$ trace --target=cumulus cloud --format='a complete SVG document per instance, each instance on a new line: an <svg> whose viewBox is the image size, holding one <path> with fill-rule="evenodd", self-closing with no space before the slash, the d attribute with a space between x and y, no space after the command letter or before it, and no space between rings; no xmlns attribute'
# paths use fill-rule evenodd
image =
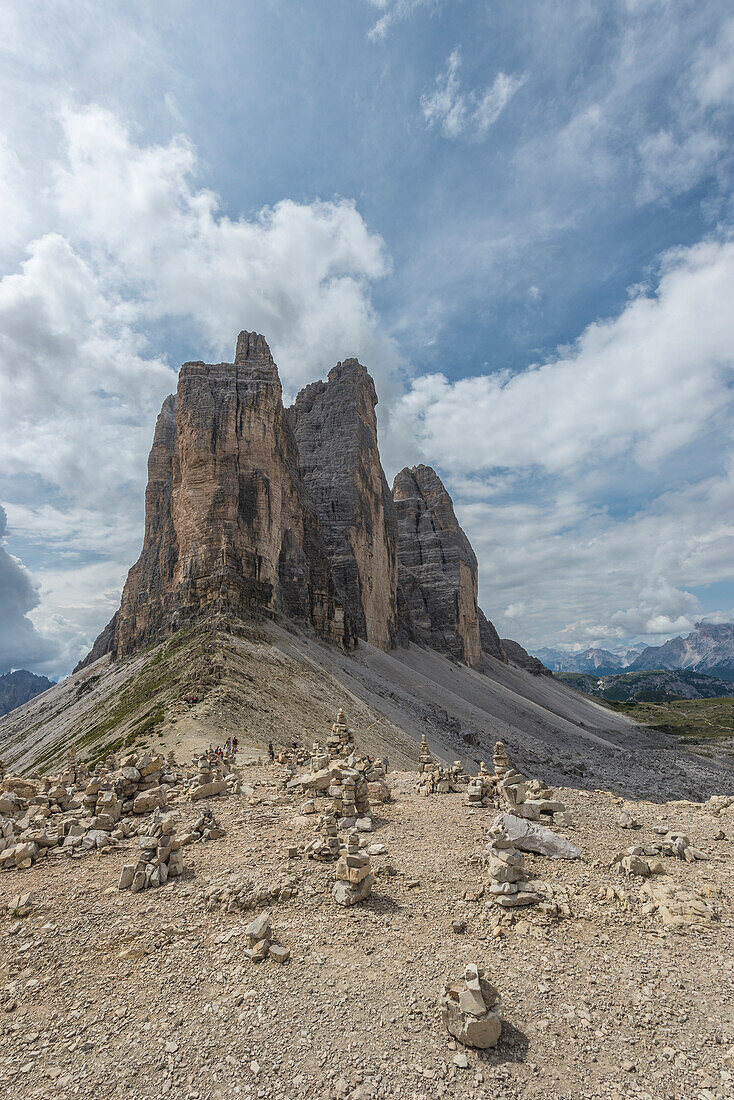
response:
<svg viewBox="0 0 734 1100"><path fill-rule="evenodd" d="M564 641L598 644L636 636L670 635L691 628L703 611L694 588L734 576L734 479L729 432L734 351L734 320L727 305L734 280L734 242L713 239L663 257L655 288L639 289L617 317L590 325L574 345L555 358L513 374L502 372L450 382L445 375L418 376L398 404L390 425L393 441L408 440L424 461L437 464L456 497L457 512L475 546L480 563L481 599L503 632L533 644ZM668 486L677 462L690 483L672 491ZM630 507L640 489L644 497L638 508Z"/></svg>
<svg viewBox="0 0 734 1100"><path fill-rule="evenodd" d="M27 615L39 602L39 594L28 573L17 559L2 545L7 534L7 518L4 508L0 508L0 675L14 668L28 668L36 670L43 665L53 647L48 640L40 635Z"/></svg>
<svg viewBox="0 0 734 1100"><path fill-rule="evenodd" d="M218 195L197 184L199 168L195 149L184 135L162 145L137 144L117 116L95 106L63 111L63 143L48 199L57 231L42 233L28 246L26 260L0 280L0 465L7 480L37 478L36 503L17 514L27 537L48 546L55 530L73 559L68 570L40 568L35 574L44 595L38 621L58 639L85 629L100 608L98 601L90 609L83 593L85 554L114 555L98 629L116 601L125 572L137 554L146 458L156 413L165 395L176 388L176 370L156 345L157 327L178 323L200 358L231 359L237 332L244 327L263 332L270 342L288 395L350 354L362 357L389 391L399 358L390 339L382 334L370 301L371 285L389 270L382 238L370 232L352 201L299 203L285 200L248 218L231 219L221 212ZM75 587L80 614L72 622L69 583Z"/></svg>
<svg viewBox="0 0 734 1100"><path fill-rule="evenodd" d="M437 76L432 92L421 95L421 107L428 126L437 126L446 138L457 138L465 135L476 138L482 137L496 121L512 97L525 81L525 77L498 72L491 86L481 91L464 91L460 80L461 52L457 47L448 57L445 70Z"/></svg>
<svg viewBox="0 0 734 1100"><path fill-rule="evenodd" d="M564 643L602 645L641 636L650 641L688 631L703 616L699 599L690 589L732 577L734 526L730 519L734 505L734 477L731 458L722 473L681 489L661 493L651 504L626 517L614 517L601 501L592 506L581 490L575 493L571 481L564 481L543 497L540 493L528 501L457 502L457 515L472 539L480 562L480 597L504 636L517 636L532 645Z"/></svg>
<svg viewBox="0 0 734 1100"><path fill-rule="evenodd" d="M705 426L723 415L730 402L729 386L734 368L734 314L730 308L731 287L734 283L734 242L713 240L667 254L656 289L634 297L617 318L589 325L574 346L557 358L516 373L503 372L451 381L443 374L428 374L417 378L399 403L394 416L396 430L417 443L422 454L457 472L508 467L540 467L553 472L572 469L577 462L604 463L630 453L638 464L649 467L695 439Z"/></svg>
<svg viewBox="0 0 734 1100"><path fill-rule="evenodd" d="M387 273L389 264L381 237L370 232L352 201L298 203L286 200L261 210L253 219L232 219L220 213L218 195L195 184L199 168L193 145L181 135L164 146L138 146L118 119L98 107L64 113L68 155L56 172L59 213L71 232L89 250L105 279L122 288L133 285L137 321L179 317L193 324L211 354L231 356L234 336L244 325L267 334L287 386L300 387L347 354L359 354L386 370L396 360L394 348L380 335L370 300L370 284Z"/></svg>

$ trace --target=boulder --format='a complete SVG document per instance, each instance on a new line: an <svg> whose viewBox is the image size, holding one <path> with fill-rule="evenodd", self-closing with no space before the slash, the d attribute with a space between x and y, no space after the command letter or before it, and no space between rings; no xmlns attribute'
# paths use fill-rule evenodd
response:
<svg viewBox="0 0 734 1100"><path fill-rule="evenodd" d="M581 849L546 826L520 818L512 814L503 813L497 816L491 826L501 828L515 847L521 850L543 855L556 859L573 859L580 858L582 854Z"/></svg>

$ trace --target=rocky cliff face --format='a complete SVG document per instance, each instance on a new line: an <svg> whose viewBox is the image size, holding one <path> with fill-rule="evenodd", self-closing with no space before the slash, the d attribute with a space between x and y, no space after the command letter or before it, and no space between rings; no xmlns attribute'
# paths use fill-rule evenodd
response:
<svg viewBox="0 0 734 1100"><path fill-rule="evenodd" d="M482 651L486 654L506 663L508 659L507 654L497 631L492 622L488 620L481 608L478 611L479 628Z"/></svg>
<svg viewBox="0 0 734 1100"><path fill-rule="evenodd" d="M167 397L159 417L149 463L144 546L140 558L128 576L118 614L95 645L91 657L101 655L99 650L125 654L212 611L244 615L267 611L310 622L324 636L346 645L352 638L351 625L336 595L316 516L309 507L299 469L297 447L285 414L277 369L263 336L244 332L238 338L235 362L210 365L200 362L184 363L179 376L177 397Z"/></svg>
<svg viewBox="0 0 734 1100"><path fill-rule="evenodd" d="M302 478L319 521L337 592L360 637L385 650L393 645L397 631L397 515L380 461L375 410L377 397L372 377L356 359L349 359L331 369L327 382L314 382L299 393L288 415L297 442Z"/></svg>
<svg viewBox="0 0 734 1100"><path fill-rule="evenodd" d="M54 682L43 676L39 676L26 670L18 670L0 675L0 716L7 714L36 696L54 686Z"/></svg>
<svg viewBox="0 0 734 1100"><path fill-rule="evenodd" d="M501 639L501 645L507 656L508 661L512 664L529 672L533 675L543 675L552 676L552 673L538 658L531 655L518 643L510 639Z"/></svg>
<svg viewBox="0 0 734 1100"><path fill-rule="evenodd" d="M420 465L411 469L405 468L395 478L393 492L398 518L399 583L404 597L408 620L406 626L411 638L420 644L443 652L474 667L481 662L482 650L477 599L477 560L467 537L457 521L451 499L439 477L431 467Z"/></svg>
<svg viewBox="0 0 734 1100"><path fill-rule="evenodd" d="M321 635L348 648L359 637L384 650L411 640L477 668L487 655L530 668L533 661L517 643L503 643L477 604L477 560L467 537L457 521L450 496L434 470L424 465L402 470L389 492L378 452L375 384L356 358L337 364L327 378L301 390L292 409L284 410L278 372L264 337L243 331L238 338L234 363L189 362L180 369L177 394L166 399L158 418L148 464L144 542L140 558L128 574L119 609L78 669L107 653L126 655L206 616L219 614L246 620L254 614L272 614L311 624Z"/></svg>

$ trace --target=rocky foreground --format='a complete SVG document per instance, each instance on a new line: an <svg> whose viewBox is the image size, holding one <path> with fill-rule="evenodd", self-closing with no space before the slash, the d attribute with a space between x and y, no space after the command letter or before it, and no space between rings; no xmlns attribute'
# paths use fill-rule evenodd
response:
<svg viewBox="0 0 734 1100"><path fill-rule="evenodd" d="M5 776L5 827L42 823L46 836L72 818L79 828L28 862L7 859L0 875L0 1094L16 1097L259 1097L559 1097L724 1098L734 1087L734 998L732 972L734 797L713 797L704 802L628 802L612 791L549 788L518 775L499 747L492 767L470 778L461 767L436 764L424 746L418 772L391 772L359 755L339 721L325 749L281 755L273 765L202 757L189 768L145 753L89 774L75 761L70 786L48 782L7 802L15 780ZM528 829L569 859L518 851ZM496 1041L486 1050L467 1045L455 1035Z"/></svg>

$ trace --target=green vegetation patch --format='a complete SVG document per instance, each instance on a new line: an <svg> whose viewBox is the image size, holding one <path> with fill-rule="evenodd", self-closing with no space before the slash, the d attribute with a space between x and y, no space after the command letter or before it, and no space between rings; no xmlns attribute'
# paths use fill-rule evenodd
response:
<svg viewBox="0 0 734 1100"><path fill-rule="evenodd" d="M650 727L681 738L734 738L734 697L721 698L688 700L682 699L659 701L640 700L618 701L597 700L603 705L616 712L620 712Z"/></svg>

